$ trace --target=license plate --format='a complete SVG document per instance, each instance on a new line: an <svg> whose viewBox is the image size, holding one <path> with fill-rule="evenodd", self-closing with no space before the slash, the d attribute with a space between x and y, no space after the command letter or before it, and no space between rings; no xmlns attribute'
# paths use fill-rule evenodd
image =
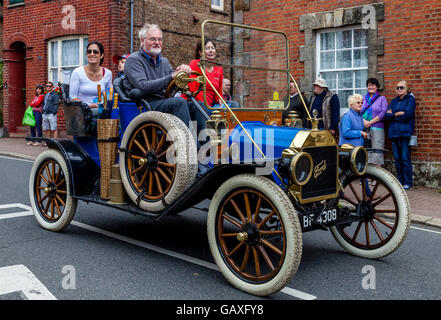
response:
<svg viewBox="0 0 441 320"><path fill-rule="evenodd" d="M331 209L327 209L322 212L316 221L320 224L326 225L336 221L337 219L337 208L333 208ZM302 225L303 228L307 228L311 227L313 222L314 222L314 214L310 214L308 215L303 215L302 218L303 218Z"/></svg>

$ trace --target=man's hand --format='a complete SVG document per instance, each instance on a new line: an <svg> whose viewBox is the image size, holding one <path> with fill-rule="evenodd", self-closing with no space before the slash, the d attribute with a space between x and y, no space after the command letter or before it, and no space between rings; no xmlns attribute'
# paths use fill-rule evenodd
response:
<svg viewBox="0 0 441 320"><path fill-rule="evenodd" d="M369 136L367 132L363 131L361 131L361 134L364 139L368 139Z"/></svg>
<svg viewBox="0 0 441 320"><path fill-rule="evenodd" d="M176 68L175 72L172 74L172 78L175 79L176 75L180 72L182 71L187 73L190 74L192 70L191 69L188 65L183 64L181 65L180 66Z"/></svg>
<svg viewBox="0 0 441 320"><path fill-rule="evenodd" d="M331 129L330 131L333 136L335 136L336 131Z"/></svg>
<svg viewBox="0 0 441 320"><path fill-rule="evenodd" d="M397 117L405 114L405 112L403 111L399 111L395 113L395 117Z"/></svg>

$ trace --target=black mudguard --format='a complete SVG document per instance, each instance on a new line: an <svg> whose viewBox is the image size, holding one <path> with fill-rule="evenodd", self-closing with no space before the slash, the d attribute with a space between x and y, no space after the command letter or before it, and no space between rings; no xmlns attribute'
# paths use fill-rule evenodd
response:
<svg viewBox="0 0 441 320"><path fill-rule="evenodd" d="M70 176L70 184L71 196L81 196L90 195L93 193L96 183L100 176L100 168L81 146L71 140L58 140L46 138L28 138L25 140L37 140L44 141L50 149L56 149L61 153L66 161Z"/></svg>

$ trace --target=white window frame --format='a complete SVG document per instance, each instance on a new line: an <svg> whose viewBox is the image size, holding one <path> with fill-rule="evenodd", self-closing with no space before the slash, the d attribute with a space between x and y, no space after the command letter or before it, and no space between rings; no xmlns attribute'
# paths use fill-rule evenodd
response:
<svg viewBox="0 0 441 320"><path fill-rule="evenodd" d="M219 5L214 4L213 1L214 0L211 0L211 9L222 11L224 11L224 0L219 0Z"/></svg>
<svg viewBox="0 0 441 320"><path fill-rule="evenodd" d="M56 67L52 67L52 60L51 49L52 43L57 42L57 57L58 65L56 66L57 72L57 78L60 82L62 75L62 69L83 66L86 53L86 48L84 48L84 39L88 39L90 37L87 35L77 35L73 36L69 36L52 39L47 42L47 49L48 63L47 70L48 74L47 79L57 85L53 80L51 76L51 70ZM62 41L69 40L76 40L79 39L79 48L78 52L79 58L79 65L70 65L62 66L62 54L61 56L62 48Z"/></svg>
<svg viewBox="0 0 441 320"><path fill-rule="evenodd" d="M331 28L320 30L316 35L316 70L317 72L316 76L319 77L322 72L337 72L336 79L336 84L337 88L328 88L336 93L337 93L338 85L338 72L343 71L353 71L368 70L369 66L362 67L340 68L335 67L334 69L321 69L320 57L320 53L327 50L321 51L321 35L326 33L344 31L351 30L352 38L351 44L351 48L337 49L337 47L328 51L334 51L337 55L337 51L341 51L350 49L352 61L354 61L354 50L359 49L368 49L368 46L354 47L354 30L359 30L363 28L360 24L356 26L352 26L339 28ZM353 93L360 90L366 90L366 86L359 88L355 86L355 71L353 74L352 88L343 88L346 90L352 89ZM345 102L344 104L340 103L340 115L342 115L348 111L348 109ZM335 63L337 60L335 56ZM337 41L336 38L335 36L335 41Z"/></svg>

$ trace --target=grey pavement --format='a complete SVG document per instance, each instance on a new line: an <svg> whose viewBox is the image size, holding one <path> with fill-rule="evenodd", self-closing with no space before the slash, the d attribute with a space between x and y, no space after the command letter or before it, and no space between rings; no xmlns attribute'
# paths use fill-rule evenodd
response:
<svg viewBox="0 0 441 320"><path fill-rule="evenodd" d="M411 207L411 219L413 223L417 223L434 227L441 228L441 190L433 189L421 186L414 186L412 189L407 191ZM34 160L41 152L47 149L47 147L35 146L27 146L24 138L0 138L0 155L22 158L30 160Z"/></svg>

